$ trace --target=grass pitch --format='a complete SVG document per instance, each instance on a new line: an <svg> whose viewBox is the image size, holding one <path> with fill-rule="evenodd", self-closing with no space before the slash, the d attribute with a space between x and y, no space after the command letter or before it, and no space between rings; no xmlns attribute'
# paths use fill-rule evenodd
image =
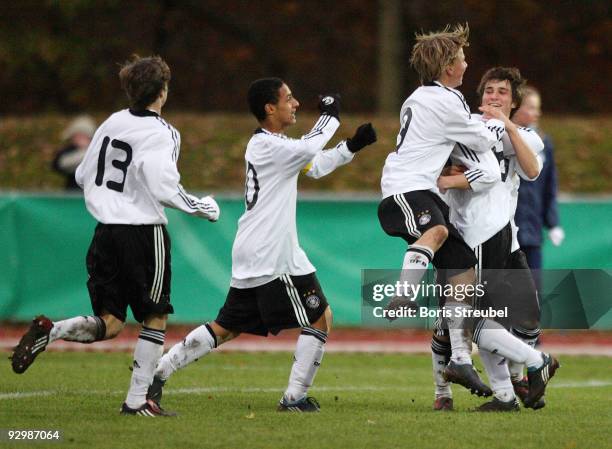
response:
<svg viewBox="0 0 612 449"><path fill-rule="evenodd" d="M43 353L24 375L13 374L7 361L0 363L0 429L61 429L64 435L61 443L0 442L0 447L145 448L199 447L214 448L437 448L588 449L609 448L612 435L612 359L601 357L561 357L562 367L547 391L547 407L540 411L526 410L512 414L480 414L468 411L483 401L470 395L462 387L454 386L455 412L432 412L433 393L430 357L423 355L326 354L311 394L322 404L320 414L280 414L274 410L285 386L292 360L290 353L215 353L174 375L165 389L163 406L181 413L177 419L154 419L120 416L118 412L129 383L131 355L121 353ZM4 361L8 353L0 353Z"/></svg>

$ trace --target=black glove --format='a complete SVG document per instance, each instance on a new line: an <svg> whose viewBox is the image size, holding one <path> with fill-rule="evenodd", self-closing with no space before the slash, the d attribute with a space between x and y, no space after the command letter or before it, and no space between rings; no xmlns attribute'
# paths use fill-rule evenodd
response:
<svg viewBox="0 0 612 449"><path fill-rule="evenodd" d="M356 131L353 137L346 140L347 147L352 153L356 153L362 149L366 146L371 144L377 141L377 137L376 132L371 123L367 123L359 126Z"/></svg>
<svg viewBox="0 0 612 449"><path fill-rule="evenodd" d="M321 114L327 114L339 119L340 105L340 94L330 94L328 95L320 95L319 98L318 108Z"/></svg>

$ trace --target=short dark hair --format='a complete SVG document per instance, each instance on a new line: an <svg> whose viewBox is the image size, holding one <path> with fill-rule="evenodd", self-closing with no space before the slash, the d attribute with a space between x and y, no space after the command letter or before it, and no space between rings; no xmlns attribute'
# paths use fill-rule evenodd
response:
<svg viewBox="0 0 612 449"><path fill-rule="evenodd" d="M119 76L121 85L128 98L130 107L137 110L144 110L158 98L162 90L171 79L171 72L166 62L160 56L142 57L133 54L130 59L120 67Z"/></svg>
<svg viewBox="0 0 612 449"><path fill-rule="evenodd" d="M477 90L480 100L482 100L486 84L491 80L504 81L508 81L511 86L512 99L515 104L515 108L511 109L511 117L520 106L523 98L523 90L527 80L523 78L518 68L512 67L495 67L486 71L481 79Z"/></svg>
<svg viewBox="0 0 612 449"><path fill-rule="evenodd" d="M250 110L257 119L257 120L261 122L265 120L267 116L265 109L266 104L277 104L279 99L279 91L284 82L281 78L272 77L255 80L257 81L252 82L248 90L247 98Z"/></svg>

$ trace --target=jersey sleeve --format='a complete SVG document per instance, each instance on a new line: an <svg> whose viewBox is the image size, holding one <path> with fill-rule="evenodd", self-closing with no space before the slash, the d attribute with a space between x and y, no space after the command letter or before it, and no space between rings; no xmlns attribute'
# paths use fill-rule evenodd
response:
<svg viewBox="0 0 612 449"><path fill-rule="evenodd" d="M535 131L528 128L520 127L519 126L518 131L520 136L536 155L540 153L544 148L544 144L542 140L539 135ZM515 151L513 146L507 133L504 133L502 137L503 149L505 156L510 156L515 155Z"/></svg>
<svg viewBox="0 0 612 449"><path fill-rule="evenodd" d="M478 153L483 153L491 150L494 144L500 140L505 131L505 126L502 121L495 119L491 119L485 122L471 115L466 108L464 103L460 102L460 98L456 98L449 106L445 124L445 137L449 140L461 143L467 147Z"/></svg>
<svg viewBox="0 0 612 449"><path fill-rule="evenodd" d="M471 190L475 192L488 190L501 180L501 174L499 166L493 152L478 154L461 144L456 144L451 154L451 160L454 165L463 165L468 169L463 173L470 185Z"/></svg>
<svg viewBox="0 0 612 449"><path fill-rule="evenodd" d="M314 157L302 170L305 175L315 179L325 176L333 171L338 167L346 164L353 160L354 154L348 149L345 140L336 146L335 148L319 151Z"/></svg>
<svg viewBox="0 0 612 449"><path fill-rule="evenodd" d="M142 169L147 187L157 201L165 206L174 208L193 215L208 219L214 218L215 211L209 202L204 201L186 192L180 183L180 176L174 158L176 154L176 143L169 137L157 135L151 146L153 148L142 162Z"/></svg>
<svg viewBox="0 0 612 449"><path fill-rule="evenodd" d="M521 137L536 156L539 168L538 171L538 176L530 179L525 173L518 162L515 165L516 171L521 178L527 181L533 181L537 179L543 167L544 163L541 153L544 148L544 143L538 134L534 131L530 129L521 127L518 130ZM516 153L508 135L505 132L502 138L504 156L509 157L516 157Z"/></svg>
<svg viewBox="0 0 612 449"><path fill-rule="evenodd" d="M310 132L306 134L299 139L287 139L283 140L279 150L275 155L276 162L280 164L290 173L297 173L305 167L324 147L334 134L341 123L336 118L329 115L321 115Z"/></svg>

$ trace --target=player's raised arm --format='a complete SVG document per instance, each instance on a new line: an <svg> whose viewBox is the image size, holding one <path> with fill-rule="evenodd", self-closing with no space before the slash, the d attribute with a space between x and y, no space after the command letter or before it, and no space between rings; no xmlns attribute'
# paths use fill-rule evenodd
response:
<svg viewBox="0 0 612 449"><path fill-rule="evenodd" d="M338 167L351 161L356 153L377 140L376 132L370 122L359 126L354 135L345 141L340 142L335 148L319 151L312 160L302 171L307 176L317 179L322 177L332 172Z"/></svg>
<svg viewBox="0 0 612 449"><path fill-rule="evenodd" d="M174 144L170 138L156 137L159 141L157 143L154 157L150 157L143 161L142 168L148 188L159 202L165 206L174 208L190 214L204 218L214 222L218 220L220 213L219 207L215 200L209 196L198 198L186 192L180 184L180 175L173 157Z"/></svg>
<svg viewBox="0 0 612 449"><path fill-rule="evenodd" d="M311 130L299 139L289 139L280 149L278 157L278 162L295 171L301 170L313 159L317 153L321 151L333 136L340 124L339 120L340 104L340 100L339 95L324 95L319 99L318 108L321 113L321 115Z"/></svg>
<svg viewBox="0 0 612 449"><path fill-rule="evenodd" d="M507 132L503 137L502 141L504 148L504 155L516 157L518 163L516 168L520 177L528 181L532 181L538 178L543 166L543 161L539 155L544 148L544 144L542 140L535 131L512 124L506 128Z"/></svg>

